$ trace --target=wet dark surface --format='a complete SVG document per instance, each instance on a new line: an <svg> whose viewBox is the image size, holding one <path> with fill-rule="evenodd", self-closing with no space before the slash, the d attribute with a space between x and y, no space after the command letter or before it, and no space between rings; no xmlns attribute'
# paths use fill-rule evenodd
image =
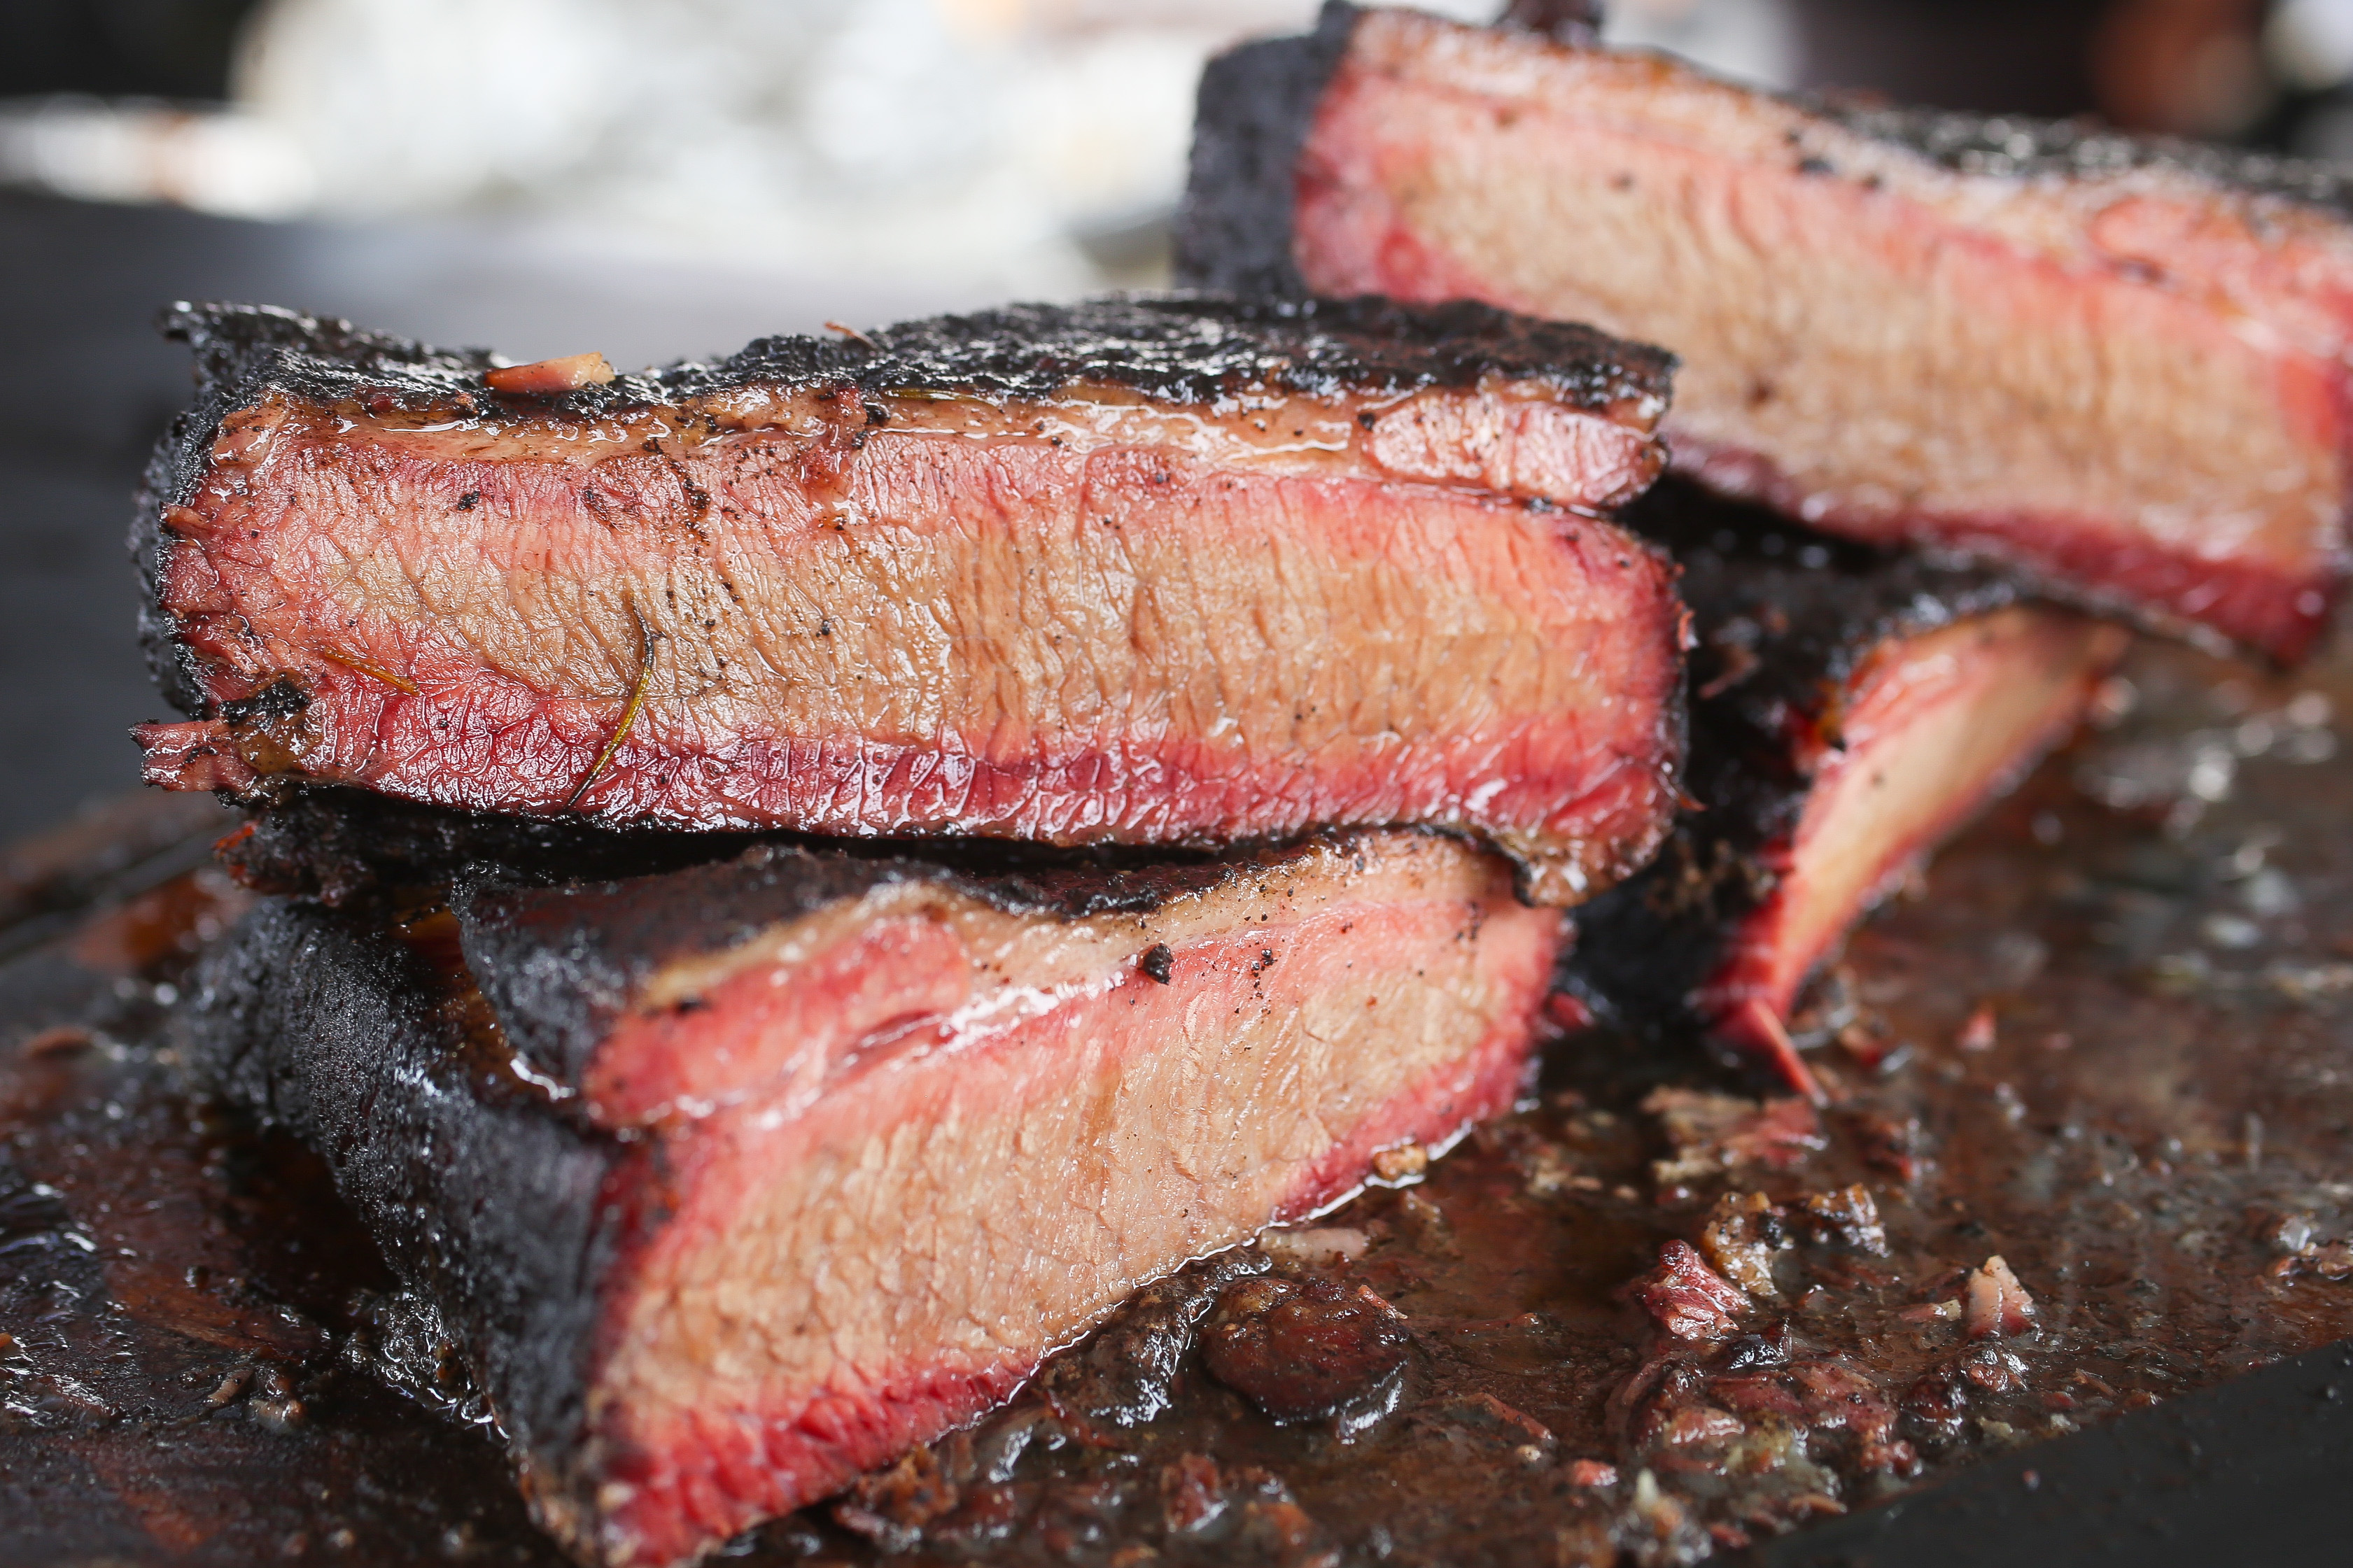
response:
<svg viewBox="0 0 2353 1568"><path fill-rule="evenodd" d="M740 1546L744 1558L1052 1563L1677 1563L1794 1530L1760 1561L1990 1561L2032 1551L1999 1528L2091 1530L2143 1488L2179 1506L2183 1473L2132 1447L2209 1442L2253 1465L2280 1431L2182 1397L2353 1332L2353 755L2336 728L2353 709L2353 659L2288 680L2169 650L2144 650L2129 668L2138 708L2042 770L1859 936L1807 1023L1837 1102L1817 1113L1705 1059L1586 1035L1557 1054L1538 1104L1282 1241L1261 1260L1164 1286L986 1423ZM11 1563L550 1562L431 1334L403 1305L301 1151L254 1144L178 1099L152 1041L178 967L243 897L207 869L139 894L118 872L82 879L96 913L33 933L0 972L0 1501ZM2291 1492L2288 1512L2141 1540L2136 1562L2212 1560L2213 1542L2335 1507L2331 1491ZM2294 1409L2326 1412L2328 1377L2305 1367L2272 1371ZM2293 1455L2353 1459L2342 1423L2290 1431Z"/></svg>

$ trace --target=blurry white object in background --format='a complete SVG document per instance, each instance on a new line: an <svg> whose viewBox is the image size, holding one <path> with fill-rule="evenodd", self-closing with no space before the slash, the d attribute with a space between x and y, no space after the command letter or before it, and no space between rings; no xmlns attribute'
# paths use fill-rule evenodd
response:
<svg viewBox="0 0 2353 1568"><path fill-rule="evenodd" d="M1248 33L1293 29L1313 21L1314 0L268 0L250 23L234 87L240 108L288 133L316 163L319 211L359 217L482 209L532 214L633 243L794 266L956 276L1018 293L1067 294L1125 271L1148 281L1161 230L1181 188L1196 80L1207 55Z"/></svg>
<svg viewBox="0 0 2353 1568"><path fill-rule="evenodd" d="M311 208L318 188L312 163L276 126L252 115L142 103L113 104L89 98L58 97L0 103L0 183L47 189L90 199L130 202L164 201L228 216L266 218L295 216Z"/></svg>
<svg viewBox="0 0 2353 1568"><path fill-rule="evenodd" d="M958 296L1064 296L1110 283L1149 284L1164 276L1167 224L1182 189L1198 75L1207 57L1247 36L1302 31L1314 23L1318 0L265 0L248 20L233 76L234 107L205 110L72 103L0 107L0 179L93 199L171 201L221 214L350 220L486 219L512 243L654 258L790 275L911 279ZM1795 79L1798 39L1782 0L1616 0L1605 36L1673 49L1721 72L1773 87ZM1425 8L1474 22L1495 15L1501 0L1420 0Z"/></svg>
<svg viewBox="0 0 2353 1568"><path fill-rule="evenodd" d="M614 91L633 66L608 5L583 0L268 0L248 21L233 70L232 94L241 108L295 136L318 172L321 202L331 209L367 213L449 206L497 191L526 189L564 170L592 150L615 109ZM652 64L664 51L649 48L635 64Z"/></svg>
<svg viewBox="0 0 2353 1568"><path fill-rule="evenodd" d="M1797 19L1788 0L1612 0L1605 8L1601 37L1609 45L1656 48L1674 53L1711 71L1752 85L1785 90L1796 85L1801 69L1803 43Z"/></svg>
<svg viewBox="0 0 2353 1568"><path fill-rule="evenodd" d="M2308 91L2325 90L2353 78L2353 0L2279 0L2266 23L2263 39L2263 54L2274 75L2286 86Z"/></svg>
<svg viewBox="0 0 2353 1568"><path fill-rule="evenodd" d="M227 215L374 222L449 217L554 244L784 273L928 279L958 293L1066 295L1110 282L1151 283L1165 266L1166 227L1182 187L1196 80L1206 58L1243 37L1312 26L1317 0L264 0L246 23L227 108L55 103L0 104L0 180L90 199L169 201ZM1455 15L1484 16L1494 0L1439 0Z"/></svg>
<svg viewBox="0 0 2353 1568"><path fill-rule="evenodd" d="M2308 157L2353 160L2353 106L2344 90L2353 80L2353 0L2281 0L2267 20L2262 41L2264 59L2274 76L2286 86L2309 93L2328 94L2298 117L2291 132L2289 151Z"/></svg>
<svg viewBox="0 0 2353 1568"><path fill-rule="evenodd" d="M315 160L322 213L370 217L470 210L543 216L629 241L775 261L996 275L1055 290L1070 286L1082 266L1008 147L1016 89L1006 47L954 28L937 0L268 0L250 21L232 83L239 107L289 132Z"/></svg>

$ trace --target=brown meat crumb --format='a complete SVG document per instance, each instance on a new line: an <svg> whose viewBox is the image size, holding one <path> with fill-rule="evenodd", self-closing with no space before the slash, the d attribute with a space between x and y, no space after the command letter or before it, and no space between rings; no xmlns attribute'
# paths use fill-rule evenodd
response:
<svg viewBox="0 0 2353 1568"><path fill-rule="evenodd" d="M1735 1331L1752 1303L1746 1294L1711 1269L1697 1251L1681 1240L1671 1240L1662 1247L1658 1266L1626 1287L1628 1295L1651 1315L1664 1331L1680 1338L1707 1340L1720 1339Z"/></svg>
<svg viewBox="0 0 2353 1568"><path fill-rule="evenodd" d="M1718 1201L1700 1234L1699 1247L1708 1262L1730 1281L1752 1296L1771 1300L1779 1294L1772 1274L1773 1254L1788 1244L1781 1223L1784 1213L1762 1193L1725 1193Z"/></svg>
<svg viewBox="0 0 2353 1568"><path fill-rule="evenodd" d="M1835 1245L1883 1258L1890 1254L1886 1236L1873 1194L1863 1185L1857 1184L1831 1191L1807 1194L1800 1203L1799 1223L1810 1240L1819 1245Z"/></svg>

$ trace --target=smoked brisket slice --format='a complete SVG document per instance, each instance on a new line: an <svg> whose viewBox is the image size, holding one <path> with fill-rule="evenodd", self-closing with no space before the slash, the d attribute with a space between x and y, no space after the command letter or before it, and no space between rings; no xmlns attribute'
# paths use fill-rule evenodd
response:
<svg viewBox="0 0 2353 1568"><path fill-rule="evenodd" d="M398 1273L451 1323L494 1406L537 1517L585 1562L682 1562L765 1517L798 1507L987 1407L1140 1285L1356 1190L1376 1152L1410 1141L1437 1147L1514 1099L1563 937L1564 917L1515 901L1508 866L1443 835L1377 832L1321 837L1293 850L1153 870L973 877L913 862L760 847L737 859L630 881L534 889L485 885L397 930L315 905L269 900L206 962L183 1044L199 1079L317 1148Z"/></svg>
<svg viewBox="0 0 2353 1568"><path fill-rule="evenodd" d="M2101 608L2123 608L2166 628L2202 628L2289 660L2313 647L2347 563L2348 350L2353 348L2353 184L2337 170L2040 121L1800 103L1717 81L1669 58L1335 4L1313 37L1251 45L1212 63L1202 88L1192 184L1179 236L1179 279L1204 286L1486 301L1668 343L1683 358L1668 429L1678 468L1831 532L1981 556Z"/></svg>
<svg viewBox="0 0 2353 1568"><path fill-rule="evenodd" d="M1666 563L1598 515L1641 491L1657 470L1671 357L1590 331L1461 303L1432 308L1165 297L1016 308L832 340L765 339L733 358L531 396L492 390L489 362L265 309L182 308L170 329L196 348L201 393L157 453L137 546L149 580L148 639L166 689L192 721L142 727L150 781L272 801L296 782L343 784L438 805L628 826L1209 847L1341 825L1433 825L1482 836L1520 860L1534 895L1567 903L1641 862L1664 829L1679 750L1680 614Z"/></svg>
<svg viewBox="0 0 2353 1568"><path fill-rule="evenodd" d="M2034 603L2001 576L1891 555L1790 527L1754 507L1721 501L1673 479L1648 496L1631 521L1674 548L1700 637L1693 666L1691 790L1701 809L1683 818L1657 863L1582 910L1571 972L1586 996L1622 1021L1651 1031L1696 1021L1768 1058L1800 1088L1811 1083L1785 1027L1803 983L1855 923L1958 826L2073 730L2128 636L2069 610Z"/></svg>

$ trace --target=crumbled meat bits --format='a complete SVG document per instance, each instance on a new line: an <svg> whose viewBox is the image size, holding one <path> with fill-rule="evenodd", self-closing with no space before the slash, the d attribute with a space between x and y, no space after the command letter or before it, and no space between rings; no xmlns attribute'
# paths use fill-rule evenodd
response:
<svg viewBox="0 0 2353 1568"><path fill-rule="evenodd" d="M1824 1144L1815 1110L1804 1100L1789 1096L1759 1103L1729 1095L1676 1087L1658 1089L1643 1100L1642 1109L1656 1117L1672 1153L1653 1164L1655 1178L1664 1185L1755 1165L1783 1171L1798 1167Z"/></svg>

